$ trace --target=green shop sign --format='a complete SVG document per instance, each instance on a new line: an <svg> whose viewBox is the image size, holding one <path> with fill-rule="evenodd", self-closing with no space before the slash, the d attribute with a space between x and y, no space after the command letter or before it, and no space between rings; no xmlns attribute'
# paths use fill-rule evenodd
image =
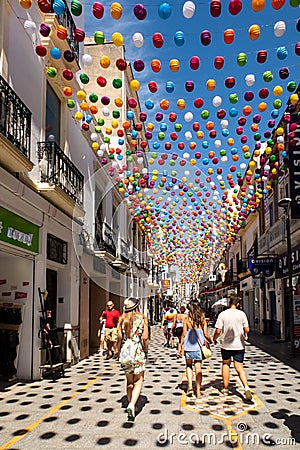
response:
<svg viewBox="0 0 300 450"><path fill-rule="evenodd" d="M39 252L39 227L23 218L0 206L0 241L5 242L24 249L37 253Z"/></svg>

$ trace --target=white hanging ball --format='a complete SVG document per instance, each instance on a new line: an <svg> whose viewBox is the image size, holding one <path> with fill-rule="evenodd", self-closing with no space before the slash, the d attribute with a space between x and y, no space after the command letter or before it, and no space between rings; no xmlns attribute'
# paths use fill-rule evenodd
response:
<svg viewBox="0 0 300 450"><path fill-rule="evenodd" d="M222 144L221 141L222 140L217 140L214 142L215 148L220 148Z"/></svg>
<svg viewBox="0 0 300 450"><path fill-rule="evenodd" d="M284 21L279 21L275 23L274 28L274 35L277 37L282 37L284 34L286 30L286 25Z"/></svg>
<svg viewBox="0 0 300 450"><path fill-rule="evenodd" d="M92 141L96 141L98 138L98 137L97 133L92 133L90 136L90 137Z"/></svg>
<svg viewBox="0 0 300 450"><path fill-rule="evenodd" d="M246 74L245 81L247 86L252 86L255 82L255 75L253 74L248 74L247 76Z"/></svg>
<svg viewBox="0 0 300 450"><path fill-rule="evenodd" d="M82 57L82 61L83 65L87 66L91 66L93 64L93 60L92 56L88 54L84 54Z"/></svg>
<svg viewBox="0 0 300 450"><path fill-rule="evenodd" d="M284 136L278 136L277 139L277 143L284 143Z"/></svg>
<svg viewBox="0 0 300 450"><path fill-rule="evenodd" d="M222 120L221 120L220 124L222 129L227 129L229 124L228 121L229 120L224 119Z"/></svg>
<svg viewBox="0 0 300 450"><path fill-rule="evenodd" d="M149 192L149 188L144 188L144 192L147 193Z"/></svg>
<svg viewBox="0 0 300 450"><path fill-rule="evenodd" d="M142 171L143 174L147 174L148 173L148 169L147 168L143 168Z"/></svg>
<svg viewBox="0 0 300 450"><path fill-rule="evenodd" d="M108 117L110 114L110 110L106 107L102 109L102 112L103 116Z"/></svg>
<svg viewBox="0 0 300 450"><path fill-rule="evenodd" d="M211 187L215 186L215 182L213 181L211 181L210 184Z"/></svg>
<svg viewBox="0 0 300 450"><path fill-rule="evenodd" d="M190 171L189 170L185 170L187 171L184 171L184 174L187 178L190 174Z"/></svg>
<svg viewBox="0 0 300 450"><path fill-rule="evenodd" d="M34 22L30 20L25 20L24 24L24 28L25 30L29 35L33 34L36 29L36 25L35 22Z"/></svg>
<svg viewBox="0 0 300 450"><path fill-rule="evenodd" d="M142 157L138 157L137 159L137 163L139 164L143 164L143 160L144 161Z"/></svg>
<svg viewBox="0 0 300 450"><path fill-rule="evenodd" d="M176 185L172 188L175 190L178 190L179 186L178 188L178 185Z"/></svg>
<svg viewBox="0 0 300 450"><path fill-rule="evenodd" d="M268 180L268 177L266 176L262 176L262 181L264 181L264 182Z"/></svg>
<svg viewBox="0 0 300 450"><path fill-rule="evenodd" d="M100 150L104 152L106 149L106 144L102 143L100 146Z"/></svg>
<svg viewBox="0 0 300 450"><path fill-rule="evenodd" d="M187 122L191 122L193 119L193 113L189 112L187 112L184 116L184 120Z"/></svg>
<svg viewBox="0 0 300 450"><path fill-rule="evenodd" d="M132 39L134 45L138 48L142 47L144 42L144 38L142 34L138 32L137 32L133 34Z"/></svg>
<svg viewBox="0 0 300 450"><path fill-rule="evenodd" d="M192 138L192 133L190 131L186 131L188 132L185 132L185 139L187 140L191 140Z"/></svg>
<svg viewBox="0 0 300 450"><path fill-rule="evenodd" d="M246 163L241 163L240 166L241 171L242 170L246 169L247 165L246 167Z"/></svg>
<svg viewBox="0 0 300 450"><path fill-rule="evenodd" d="M193 207L192 205L189 205L188 208L189 209L191 210Z"/></svg>
<svg viewBox="0 0 300 450"><path fill-rule="evenodd" d="M124 178L125 180L125 175L126 174L123 173L119 174L119 178L123 180Z"/></svg>
<svg viewBox="0 0 300 450"><path fill-rule="evenodd" d="M264 167L264 169L265 171L269 171L270 169L270 165L266 164Z"/></svg>
<svg viewBox="0 0 300 450"><path fill-rule="evenodd" d="M222 156L221 159L222 162L224 163L228 161L228 157L226 156Z"/></svg>
<svg viewBox="0 0 300 450"><path fill-rule="evenodd" d="M51 133L48 137L48 139L50 142L54 142L55 140L55 136L52 134Z"/></svg>
<svg viewBox="0 0 300 450"><path fill-rule="evenodd" d="M102 157L104 153L103 150L99 149L97 152L97 155L100 157Z"/></svg>
<svg viewBox="0 0 300 450"><path fill-rule="evenodd" d="M195 4L191 1L186 1L183 6L183 16L188 19L192 18L194 14L195 10Z"/></svg>
<svg viewBox="0 0 300 450"><path fill-rule="evenodd" d="M112 164L112 169L114 169L118 167L118 162L117 161L113 161Z"/></svg>
<svg viewBox="0 0 300 450"><path fill-rule="evenodd" d="M190 154L186 152L186 153L183 154L183 158L187 160L189 159L190 155Z"/></svg>
<svg viewBox="0 0 300 450"><path fill-rule="evenodd" d="M219 96L215 96L212 101L213 106L215 107L219 107L222 103L222 98Z"/></svg>

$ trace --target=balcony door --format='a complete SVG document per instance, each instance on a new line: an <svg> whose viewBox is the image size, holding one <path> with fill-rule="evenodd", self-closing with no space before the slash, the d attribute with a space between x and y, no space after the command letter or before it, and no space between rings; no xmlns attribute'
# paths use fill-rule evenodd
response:
<svg viewBox="0 0 300 450"><path fill-rule="evenodd" d="M61 116L61 103L58 97L55 92L52 88L49 83L47 83L46 102L46 113L45 136L45 141L55 141L60 147Z"/></svg>

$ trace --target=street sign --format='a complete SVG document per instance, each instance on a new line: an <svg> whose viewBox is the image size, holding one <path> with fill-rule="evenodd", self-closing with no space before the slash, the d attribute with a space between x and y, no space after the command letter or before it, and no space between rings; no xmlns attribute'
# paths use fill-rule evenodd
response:
<svg viewBox="0 0 300 450"><path fill-rule="evenodd" d="M269 257L263 257L259 258L249 258L249 268L252 275L253 278L261 273L268 277L269 277L274 273L275 265L275 258Z"/></svg>

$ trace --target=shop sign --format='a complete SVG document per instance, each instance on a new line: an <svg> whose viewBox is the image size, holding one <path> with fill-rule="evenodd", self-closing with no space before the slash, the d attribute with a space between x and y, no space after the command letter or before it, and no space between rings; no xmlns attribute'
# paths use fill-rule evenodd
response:
<svg viewBox="0 0 300 450"><path fill-rule="evenodd" d="M39 252L39 228L38 226L23 218L0 206L0 241L5 242L24 249L37 253Z"/></svg>
<svg viewBox="0 0 300 450"><path fill-rule="evenodd" d="M290 188L291 208L291 218L298 219L300 218L300 125L299 118L298 114L291 114L291 123L296 123L297 125L296 130L293 130L294 136L289 143L289 184Z"/></svg>
<svg viewBox="0 0 300 450"><path fill-rule="evenodd" d="M277 258L276 263L276 278L282 278L288 276L288 253L286 252ZM295 275L299 273L300 273L300 245L297 246L292 248L291 256L292 268L292 274Z"/></svg>
<svg viewBox="0 0 300 450"><path fill-rule="evenodd" d="M163 291L168 291L166 290L170 289L171 283L170 284L170 279L164 279L166 280L162 280L161 283L161 287Z"/></svg>
<svg viewBox="0 0 300 450"><path fill-rule="evenodd" d="M261 273L266 276L269 277L273 275L275 266L275 258L265 257L263 258L249 258L249 268L252 275L254 277L260 274Z"/></svg>

